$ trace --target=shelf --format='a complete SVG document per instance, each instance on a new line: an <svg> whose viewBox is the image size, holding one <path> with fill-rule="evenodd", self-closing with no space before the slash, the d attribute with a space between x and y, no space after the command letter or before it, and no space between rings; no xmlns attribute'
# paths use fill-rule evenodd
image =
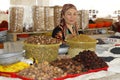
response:
<svg viewBox="0 0 120 80"><path fill-rule="evenodd" d="M38 34L45 33L52 32L52 30L46 30L46 31L34 32L27 32L15 33L8 32L8 34Z"/></svg>
<svg viewBox="0 0 120 80"><path fill-rule="evenodd" d="M104 27L102 28L89 28L82 30L84 29L79 29L79 31L81 31L92 30L104 29L109 29L111 27Z"/></svg>
<svg viewBox="0 0 120 80"><path fill-rule="evenodd" d="M23 34L30 34L31 35L36 34L40 34L49 33L53 31L51 30L45 30L47 31L34 32L27 32L15 33L8 32L8 36L7 36L9 41L17 41L18 36L16 35Z"/></svg>

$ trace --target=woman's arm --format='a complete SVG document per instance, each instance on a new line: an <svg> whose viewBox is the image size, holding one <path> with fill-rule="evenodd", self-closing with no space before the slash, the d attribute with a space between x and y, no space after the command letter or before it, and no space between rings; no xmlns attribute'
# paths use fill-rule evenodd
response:
<svg viewBox="0 0 120 80"><path fill-rule="evenodd" d="M55 38L62 40L63 40L62 28L61 30L61 28L57 26L58 27L55 27L52 33L52 37Z"/></svg>

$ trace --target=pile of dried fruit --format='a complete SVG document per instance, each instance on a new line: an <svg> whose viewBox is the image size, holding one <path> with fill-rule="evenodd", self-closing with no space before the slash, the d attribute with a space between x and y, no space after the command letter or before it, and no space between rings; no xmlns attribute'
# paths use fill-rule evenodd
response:
<svg viewBox="0 0 120 80"><path fill-rule="evenodd" d="M65 73L69 74L73 74L82 73L83 64L82 66L81 62L78 62L74 60L70 59L62 59L60 60L56 60L52 62L51 61L51 65L61 68Z"/></svg>
<svg viewBox="0 0 120 80"><path fill-rule="evenodd" d="M84 50L85 51L81 52L72 59L79 62L80 62L84 65L84 69L85 71L98 69L99 68L103 68L108 66L106 62L105 64L105 60L104 62L103 59L97 56L94 51L86 50L88 51Z"/></svg>
<svg viewBox="0 0 120 80"><path fill-rule="evenodd" d="M105 61L101 58L96 55L94 51L87 50L83 50L85 51L79 53L79 54L72 58L63 59L59 59L52 62L51 61L51 65L56 66L60 68L65 72L68 74L74 74L79 73L86 72L90 70L93 70L101 68L108 67L107 63L105 63Z"/></svg>

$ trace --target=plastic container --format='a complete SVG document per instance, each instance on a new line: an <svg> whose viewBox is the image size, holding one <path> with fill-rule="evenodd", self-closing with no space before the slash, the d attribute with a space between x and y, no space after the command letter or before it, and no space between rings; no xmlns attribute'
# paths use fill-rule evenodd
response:
<svg viewBox="0 0 120 80"><path fill-rule="evenodd" d="M50 62L56 59L57 59L59 47L60 45L60 43L56 44L40 45L34 44L32 44L24 43L24 48L26 51L26 58L31 58L31 57L35 59L39 62L47 61Z"/></svg>
<svg viewBox="0 0 120 80"><path fill-rule="evenodd" d="M17 35L18 39L19 40L23 41L26 40L29 36L29 34L19 34Z"/></svg>
<svg viewBox="0 0 120 80"><path fill-rule="evenodd" d="M9 29L8 28L0 28L0 31L4 31Z"/></svg>
<svg viewBox="0 0 120 80"><path fill-rule="evenodd" d="M112 22L105 21L104 24L105 27L110 27L112 24Z"/></svg>
<svg viewBox="0 0 120 80"><path fill-rule="evenodd" d="M90 37L86 35L80 35L76 37L74 37L71 39L66 40L66 41L69 46L68 55L70 55L70 57L74 57L75 55L80 54L78 53L84 50L88 50L95 51L96 47L96 45L97 41L94 39L93 39ZM76 39L75 40L75 38L76 38Z"/></svg>
<svg viewBox="0 0 120 80"><path fill-rule="evenodd" d="M89 28L96 28L96 24L89 24Z"/></svg>
<svg viewBox="0 0 120 80"><path fill-rule="evenodd" d="M99 28L105 27L104 26L104 22L98 22L97 24L96 22L96 27Z"/></svg>

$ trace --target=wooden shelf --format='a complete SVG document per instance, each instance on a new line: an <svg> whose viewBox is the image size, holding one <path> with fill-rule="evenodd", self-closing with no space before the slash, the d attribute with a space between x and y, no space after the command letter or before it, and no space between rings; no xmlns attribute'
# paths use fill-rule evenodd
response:
<svg viewBox="0 0 120 80"><path fill-rule="evenodd" d="M27 32L15 33L8 32L7 36L8 34L7 38L8 37L9 42L10 41L17 41L17 35L22 34L31 34L29 35L40 34L49 33L53 31L51 30L47 30L45 31L33 32Z"/></svg>
<svg viewBox="0 0 120 80"><path fill-rule="evenodd" d="M109 27L105 27L101 28L89 28L82 30L83 29L79 29L79 31L83 31L84 34L93 34L91 35L96 34L105 34L109 32L107 31L111 28ZM105 30L105 33L104 33L100 31Z"/></svg>
<svg viewBox="0 0 120 80"><path fill-rule="evenodd" d="M88 28L84 30L93 30L104 29L109 29L109 27L105 27L101 28ZM79 31L83 31L83 29L79 29Z"/></svg>
<svg viewBox="0 0 120 80"><path fill-rule="evenodd" d="M8 32L8 34L36 34L45 33L52 32L52 30L44 30L46 31L34 32L23 32L19 33L21 32L17 33L14 33Z"/></svg>

